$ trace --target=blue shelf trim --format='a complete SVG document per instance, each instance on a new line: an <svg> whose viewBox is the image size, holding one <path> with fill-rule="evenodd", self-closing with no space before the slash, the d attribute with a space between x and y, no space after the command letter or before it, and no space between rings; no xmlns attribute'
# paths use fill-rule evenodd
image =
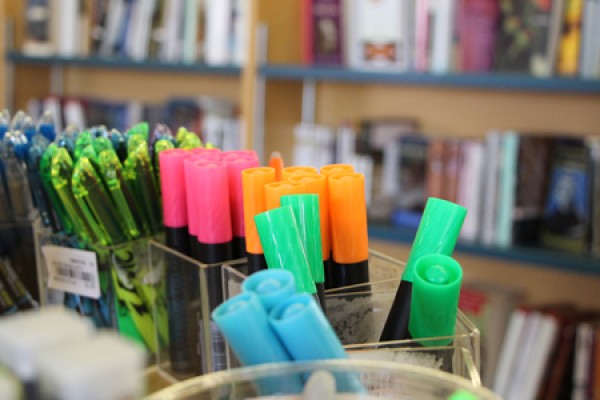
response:
<svg viewBox="0 0 600 400"><path fill-rule="evenodd" d="M549 267L566 272L593 275L600 277L600 259L589 257L582 255L574 255L561 252L538 248L516 247L506 249L482 245L480 244L458 243L456 251L471 255L530 264L534 266L544 268ZM382 224L369 224L369 238L376 240L382 240L402 243L410 245L413 241L415 235L415 231L400 228Z"/></svg>
<svg viewBox="0 0 600 400"><path fill-rule="evenodd" d="M238 66L229 65L225 66L211 66L204 64L194 64L172 63L164 62L157 60L136 61L125 58L89 56L91 57L72 57L50 56L45 57L31 56L16 52L7 52L6 59L14 63L37 65L52 65L75 66L95 68L131 69L152 71L175 72L181 72L212 75L239 76L242 69Z"/></svg>
<svg viewBox="0 0 600 400"><path fill-rule="evenodd" d="M527 91L572 92L586 94L600 94L600 80L596 80L576 78L538 78L526 75L493 73L487 74L453 74L437 75L425 73L409 72L361 71L335 67L310 67L294 65L264 65L259 70L264 77L271 79L290 80L299 80L310 79L320 81L330 81L356 83L376 83L402 85L437 86L458 87L462 88Z"/></svg>

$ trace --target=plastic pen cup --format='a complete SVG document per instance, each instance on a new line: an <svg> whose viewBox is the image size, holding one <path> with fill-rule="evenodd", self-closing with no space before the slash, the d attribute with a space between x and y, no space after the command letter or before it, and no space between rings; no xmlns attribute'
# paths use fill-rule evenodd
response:
<svg viewBox="0 0 600 400"><path fill-rule="evenodd" d="M244 153L239 157L234 154L229 153L223 159L227 166L229 189L229 197L233 239L233 258L240 258L246 255L244 208L242 180L242 171L251 168L255 168L259 166L258 158L253 157L252 154Z"/></svg>
<svg viewBox="0 0 600 400"><path fill-rule="evenodd" d="M265 185L265 193L266 209L269 210L276 208L280 206L280 198L285 195L294 194L299 194L304 193L305 188L305 184L302 182L276 181Z"/></svg>
<svg viewBox="0 0 600 400"><path fill-rule="evenodd" d="M321 242L323 266L325 273L325 288L328 289L332 287L331 284L333 282L332 273L332 269L330 265L331 252L330 235L329 200L327 189L327 176L320 174L294 174L288 179L292 182L303 182L305 185L305 193L317 194L319 197L319 206L321 230Z"/></svg>
<svg viewBox="0 0 600 400"><path fill-rule="evenodd" d="M297 223L302 243L305 251L311 274L316 286L320 305L325 310L325 288L324 283L325 279L322 259L319 202L319 197L315 194L298 194L296 195L287 195L281 197L281 205L291 207Z"/></svg>
<svg viewBox="0 0 600 400"><path fill-rule="evenodd" d="M333 263L333 287L341 287L369 282L368 262L368 236L364 179L363 174L351 172L331 175L328 179L329 204L331 225Z"/></svg>
<svg viewBox="0 0 600 400"><path fill-rule="evenodd" d="M332 359L345 359L349 358L340 341L323 312L312 297L307 294L297 294L282 301L273 309L269 315L270 324L294 361L312 361ZM358 377L352 374L343 374L343 377L339 376L337 380L338 384L338 392L349 392L356 393L364 392L365 388L359 382Z"/></svg>
<svg viewBox="0 0 600 400"><path fill-rule="evenodd" d="M467 210L459 205L445 200L429 197L415 237L400 284L398 288L389 314L380 337L381 341L400 340L406 339L410 336L408 327L412 295L412 286L415 264L417 260L426 255L431 254L451 255L456 244Z"/></svg>
<svg viewBox="0 0 600 400"><path fill-rule="evenodd" d="M255 293L258 297L262 305L268 314L278 303L297 293L295 281L293 274L289 271L282 269L267 269L269 270L258 271L244 280L242 284L242 291Z"/></svg>
<svg viewBox="0 0 600 400"><path fill-rule="evenodd" d="M269 269L274 268L283 268L293 273L295 280L298 292L312 294L316 294L316 287L311 273L295 218L291 207L286 206L270 210L255 216L256 225Z"/></svg>
<svg viewBox="0 0 600 400"><path fill-rule="evenodd" d="M289 353L273 330L269 321L268 315L256 294L252 292L244 292L227 300L212 312L212 317L229 344L234 354L243 365L255 365L280 362L288 362L292 360ZM263 379L257 382L261 393L266 394L275 393L281 390L282 385L292 388L292 392L301 393L303 386L299 376L281 381L277 378Z"/></svg>
<svg viewBox="0 0 600 400"><path fill-rule="evenodd" d="M246 244L246 248L248 260L248 273L250 274L259 270L266 269L267 267L255 222L254 216L267 210L266 206L264 185L275 181L275 169L268 167L259 167L257 168L252 168L242 171L242 181L244 212L244 224Z"/></svg>
<svg viewBox="0 0 600 400"><path fill-rule="evenodd" d="M309 166L289 166L291 167L286 167L282 169L281 176L281 181L287 181L290 177L294 175L317 174L318 172L316 168Z"/></svg>
<svg viewBox="0 0 600 400"><path fill-rule="evenodd" d="M449 256L434 254L420 257L415 264L415 271L413 279L413 287L409 326L409 331L413 339L432 338L441 338L437 340L431 340L420 342L427 346L444 346L450 344L455 332L456 318L462 278L462 269L458 262Z"/></svg>

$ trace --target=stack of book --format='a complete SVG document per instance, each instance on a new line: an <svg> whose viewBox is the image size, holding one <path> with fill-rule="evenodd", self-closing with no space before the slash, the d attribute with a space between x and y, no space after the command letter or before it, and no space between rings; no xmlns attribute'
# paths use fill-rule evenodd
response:
<svg viewBox="0 0 600 400"><path fill-rule="evenodd" d="M596 23L600 18L600 3L596 0L552 0L546 1L484 0L302 0L301 21L303 61L307 64L344 65L350 68L440 73L459 72L482 72L495 71L525 73L537 76L563 75L568 76L580 75L587 78L600 78L600 25Z"/></svg>

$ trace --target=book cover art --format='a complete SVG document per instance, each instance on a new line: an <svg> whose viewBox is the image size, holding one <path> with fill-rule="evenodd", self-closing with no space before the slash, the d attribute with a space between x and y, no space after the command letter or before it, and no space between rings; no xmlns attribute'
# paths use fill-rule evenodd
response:
<svg viewBox="0 0 600 400"><path fill-rule="evenodd" d="M553 46L555 33L559 22L555 16L561 9L562 0L529 0L525 1L511 0L500 0L500 22L495 52L494 65L496 69L503 71L530 73L538 75L549 75L553 68L554 60Z"/></svg>
<svg viewBox="0 0 600 400"><path fill-rule="evenodd" d="M565 0L564 18L562 22L562 29L560 37L560 46L558 58L558 63L557 68L560 75L576 75L579 67L579 58L581 35L582 18L583 8L583 0Z"/></svg>
<svg viewBox="0 0 600 400"><path fill-rule="evenodd" d="M589 160L588 150L583 140L563 140L555 144L553 153L550 180L544 213L541 240L543 245L551 248L579 253L583 253L588 245L588 239L590 215L590 187Z"/></svg>
<svg viewBox="0 0 600 400"><path fill-rule="evenodd" d="M312 31L312 61L316 64L320 64L341 65L343 60L342 51L342 13L340 0L312 0L312 19L311 23Z"/></svg>

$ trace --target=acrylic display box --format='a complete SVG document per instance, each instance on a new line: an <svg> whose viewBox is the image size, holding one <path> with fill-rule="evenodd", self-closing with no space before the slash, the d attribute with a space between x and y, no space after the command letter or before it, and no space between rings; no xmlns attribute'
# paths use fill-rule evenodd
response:
<svg viewBox="0 0 600 400"><path fill-rule="evenodd" d="M148 400L212 400L273 399L281 400L306 399L330 399L349 400L356 399L367 400L371 399L420 400L452 400L456 399L501 400L495 394L487 389L479 387L460 377L428 368L392 362L378 362L363 360L328 360L311 363L299 363L267 364L218 372L190 379L166 388L146 398Z"/></svg>
<svg viewBox="0 0 600 400"><path fill-rule="evenodd" d="M35 246L40 296L41 304L62 304L93 320L97 328L111 328L128 337L144 345L151 355L156 354L158 343L166 337L166 332L156 329L155 314L160 316L163 312L156 300L156 292L160 287L160 282L152 274L156 269L150 267L148 253L148 239L140 239L113 246L102 246L83 243L72 237L49 232L46 228L37 225L35 231Z"/></svg>
<svg viewBox="0 0 600 400"><path fill-rule="evenodd" d="M239 367L239 363L230 351L210 317L214 302L209 296L220 281L221 287L216 290L224 300L241 292L241 285L247 274L245 259L236 260L220 264L202 264L155 241L149 241L150 265L156 270L151 274L157 279L155 310L164 309L168 311L155 316L157 331L170 331L177 340L159 341L157 355L157 367L162 376L174 383L194 376ZM479 374L479 330L459 311L457 316L455 337L449 338L450 345L425 347L425 342L441 339L433 338L416 341L408 340L389 342L379 342L379 337L388 314L398 286L404 263L372 250L369 259L369 273L371 281L367 284L326 291L326 314L338 336L352 359L391 361L402 364L419 365L446 372L465 378L477 387L481 384Z"/></svg>

